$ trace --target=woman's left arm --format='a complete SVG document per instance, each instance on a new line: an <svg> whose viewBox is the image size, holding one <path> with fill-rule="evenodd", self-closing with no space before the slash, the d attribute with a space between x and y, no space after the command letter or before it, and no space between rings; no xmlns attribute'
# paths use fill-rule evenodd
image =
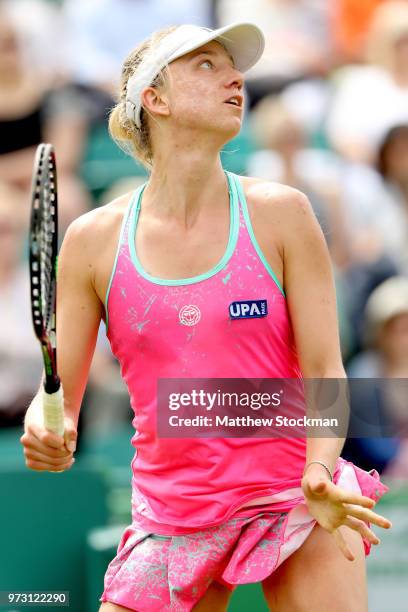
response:
<svg viewBox="0 0 408 612"><path fill-rule="evenodd" d="M285 226L283 240L283 282L301 370L305 379L345 379L346 375L342 361L337 314L336 297L331 261L323 233L306 196L295 190L291 190L290 200L285 210ZM306 467L313 461L320 461L327 465L332 475L344 443L344 438L332 437L328 438L308 437L307 444ZM307 469L308 475L314 474L328 477L325 468L319 464L312 464ZM343 405L344 410L339 416L345 416L346 406ZM344 386L340 384L339 389L344 391Z"/></svg>
<svg viewBox="0 0 408 612"><path fill-rule="evenodd" d="M279 228L280 244L283 262L283 283L302 375L306 379L345 379L346 375L342 361L338 325L335 288L329 252L323 234L307 197L297 190L287 189L282 194L278 207L281 212ZM390 522L370 510L376 504L372 499L343 489L333 484L325 467L311 461L319 461L325 464L333 475L336 462L344 444L344 438L332 437L328 438L308 437L305 470L302 486L308 508L316 520L333 535L346 558L353 560L353 554L337 528L341 525L346 525L358 531L375 545L380 541L365 523L370 522L382 527L390 527Z"/></svg>

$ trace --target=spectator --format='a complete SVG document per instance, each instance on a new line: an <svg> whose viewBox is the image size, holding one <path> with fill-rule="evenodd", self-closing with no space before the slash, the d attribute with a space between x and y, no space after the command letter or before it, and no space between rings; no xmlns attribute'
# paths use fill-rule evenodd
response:
<svg viewBox="0 0 408 612"><path fill-rule="evenodd" d="M358 384L352 405L364 423L388 423L393 422L393 432L398 431L401 437L370 437L349 439L346 449L353 461L358 459L362 465L370 465L381 471L386 470L388 475L408 477L408 449L406 437L408 432L408 417L406 409L406 399L408 371L408 277L397 276L389 279L377 287L370 296L365 312L366 336L366 348L349 363L348 374L351 378L366 379L388 379L383 382L371 380L369 384ZM352 420L357 417L352 410Z"/></svg>
<svg viewBox="0 0 408 612"><path fill-rule="evenodd" d="M351 62L360 60L373 15L377 7L385 0L332 0L330 3L332 19L333 36L336 43L336 49L344 62Z"/></svg>
<svg viewBox="0 0 408 612"><path fill-rule="evenodd" d="M27 267L22 260L22 246L28 226L28 207L24 207L21 191L0 181L0 389L0 427L20 425L31 397L38 387L42 366L39 348L32 329L29 296L29 276Z"/></svg>
<svg viewBox="0 0 408 612"><path fill-rule="evenodd" d="M76 175L77 168L81 157L82 133L84 122L78 111L69 107L63 93L52 89L52 79L37 69L37 65L32 62L28 63L24 45L26 40L21 35L6 2L0 8L0 125L2 136L0 147L0 182L8 182L27 196L31 183L32 169L36 145L43 141L48 141L54 144L57 153L60 212L62 231L69 222L89 208L90 203L88 194Z"/></svg>
<svg viewBox="0 0 408 612"><path fill-rule="evenodd" d="M408 207L406 177L408 170L408 128L403 125L392 128L381 144L378 152L376 165L379 172L362 164L353 164L344 162L340 177L342 188L342 198L347 225L346 232L349 239L349 250L352 258L343 272L343 284L351 323L354 331L355 343L355 350L362 349L362 336L364 324L362 313L370 293L380 284L390 276L401 274L408 274Z"/></svg>
<svg viewBox="0 0 408 612"><path fill-rule="evenodd" d="M332 64L332 45L330 40L328 3L324 0L251 0L220 0L217 4L217 19L219 27L237 20L255 22L266 34L266 45L263 57L259 62L248 74L247 83L252 105L256 104L262 97L270 93L277 93L288 83L304 77L326 74Z"/></svg>
<svg viewBox="0 0 408 612"><path fill-rule="evenodd" d="M395 124L408 121L408 4L400 0L394 0L380 5L375 13L371 26L365 54L367 65L347 67L336 76L334 97L327 124L327 130L330 141L334 148L348 159L359 162L372 163L375 158L375 152L387 131Z"/></svg>
<svg viewBox="0 0 408 612"><path fill-rule="evenodd" d="M381 228L388 251L392 254L400 269L408 274L408 124L396 126L389 131L381 145L379 150L377 168L384 182L383 199L383 212L380 216L378 223Z"/></svg>
<svg viewBox="0 0 408 612"><path fill-rule="evenodd" d="M100 0L96 2L92 0L65 0L63 8L68 30L69 68L71 79L76 85L87 107L90 119L94 121L106 121L106 111L113 105L123 58L140 42L149 35L152 30L172 24L189 23L206 26L210 25L211 9L209 0Z"/></svg>
<svg viewBox="0 0 408 612"><path fill-rule="evenodd" d="M0 4L6 8L9 18L18 28L18 33L22 43L21 51L24 55L24 61L35 65L37 74L41 74L42 78L49 79L53 82L63 80L65 76L66 50L66 29L60 6L62 1L38 0L0 0Z"/></svg>
<svg viewBox="0 0 408 612"><path fill-rule="evenodd" d="M252 112L252 123L254 135L261 149L250 157L248 171L250 175L286 184L305 192L308 196L324 232L335 263L342 267L348 257L348 244L345 233L345 222L340 200L338 158L330 152L311 148L308 141L309 136L304 128L282 96L268 96L259 103Z"/></svg>

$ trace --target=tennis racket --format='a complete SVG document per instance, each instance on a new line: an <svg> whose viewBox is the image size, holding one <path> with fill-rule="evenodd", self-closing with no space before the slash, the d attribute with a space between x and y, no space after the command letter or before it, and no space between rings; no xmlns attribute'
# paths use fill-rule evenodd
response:
<svg viewBox="0 0 408 612"><path fill-rule="evenodd" d="M57 371L56 356L56 274L58 251L58 226L56 162L54 149L51 144L40 144L37 148L33 171L31 202L31 213L29 239L29 256L31 299L32 316L34 331L41 345L45 374L43 390L43 415L45 428L59 435L64 435L64 425L63 390Z"/></svg>

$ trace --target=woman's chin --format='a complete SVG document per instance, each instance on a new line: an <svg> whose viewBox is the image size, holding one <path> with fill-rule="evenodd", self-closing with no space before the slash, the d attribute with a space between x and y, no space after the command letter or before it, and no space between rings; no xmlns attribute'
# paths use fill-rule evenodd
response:
<svg viewBox="0 0 408 612"><path fill-rule="evenodd" d="M233 138L238 135L240 131L242 126L242 122L241 118L236 117L231 120L223 122L223 124L218 126L220 132L229 140Z"/></svg>

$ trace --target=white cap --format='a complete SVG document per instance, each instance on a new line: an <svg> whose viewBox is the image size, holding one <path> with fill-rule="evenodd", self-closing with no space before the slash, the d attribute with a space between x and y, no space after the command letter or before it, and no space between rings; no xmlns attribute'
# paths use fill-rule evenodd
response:
<svg viewBox="0 0 408 612"><path fill-rule="evenodd" d="M371 294L366 305L366 313L371 330L378 329L391 319L399 314L408 313L408 278L401 276L394 276L381 283Z"/></svg>
<svg viewBox="0 0 408 612"><path fill-rule="evenodd" d="M228 26L215 30L193 25L182 25L163 38L151 54L147 54L137 68L135 74L130 77L127 85L126 114L128 118L133 120L137 127L140 128L141 94L142 90L150 85L154 79L166 65L188 53L214 40L219 41L227 50L233 58L235 67L242 72L252 67L260 58L264 50L265 42L263 33L256 25L249 23L235 23Z"/></svg>

